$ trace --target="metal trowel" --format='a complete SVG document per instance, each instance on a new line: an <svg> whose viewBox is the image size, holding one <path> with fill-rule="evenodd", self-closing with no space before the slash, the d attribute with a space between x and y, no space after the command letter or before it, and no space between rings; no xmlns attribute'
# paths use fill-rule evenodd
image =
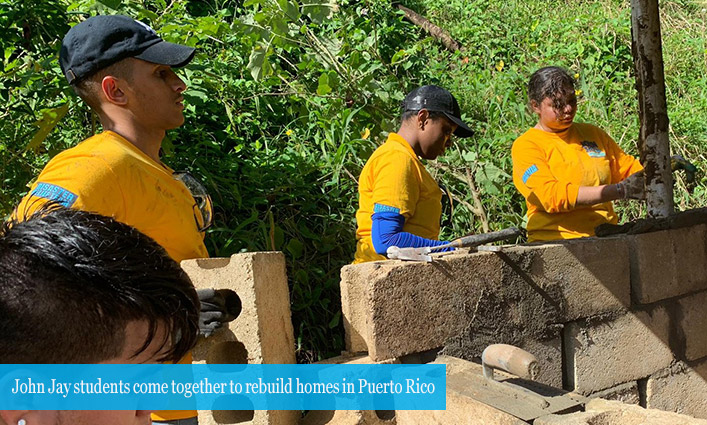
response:
<svg viewBox="0 0 707 425"><path fill-rule="evenodd" d="M487 347L482 354L481 374L476 368L466 368L447 377L447 388L455 392L518 418L529 423L540 417L552 414L560 415L584 410L584 405L589 401L585 397L533 381L538 377L540 370L537 359L531 354L517 347L504 344L494 344ZM444 363L454 359L441 356L434 363Z"/></svg>
<svg viewBox="0 0 707 425"><path fill-rule="evenodd" d="M454 240L449 243L442 245L429 247L409 248L401 248L394 246L387 249L387 257L390 259L395 259L413 261L422 261L431 262L432 258L429 254L433 252L448 248L461 248L476 247L493 242L507 240L516 238L524 234L523 230L516 227L512 227L503 230L481 234L465 236Z"/></svg>

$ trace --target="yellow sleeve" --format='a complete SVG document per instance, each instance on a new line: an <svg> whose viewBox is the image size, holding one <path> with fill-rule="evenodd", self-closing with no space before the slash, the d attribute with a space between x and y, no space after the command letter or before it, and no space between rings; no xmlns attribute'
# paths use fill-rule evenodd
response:
<svg viewBox="0 0 707 425"><path fill-rule="evenodd" d="M607 150L611 152L612 157L610 162L612 177L612 183L617 183L625 179L632 174L633 174L644 169L643 168L638 159L625 153L610 136L606 135L607 139L606 144Z"/></svg>
<svg viewBox="0 0 707 425"><path fill-rule="evenodd" d="M116 176L106 162L102 159L94 156L82 155L61 156L61 155L50 161L32 186L29 192L20 203L15 212L15 216L22 219L30 215L42 205L49 201L57 202L65 206L93 212L123 221L126 210L124 197Z"/></svg>
<svg viewBox="0 0 707 425"><path fill-rule="evenodd" d="M555 176L549 168L545 153L540 147L528 140L519 139L515 141L512 148L513 176L514 185L525 198L528 203L543 211L550 213L566 212L575 208L578 192L580 186Z"/></svg>
<svg viewBox="0 0 707 425"><path fill-rule="evenodd" d="M393 212L403 215L407 220L415 214L416 207L420 194L420 187L419 172L414 161L410 156L403 152L392 151L386 153L375 160L372 176L372 197L374 213L379 212Z"/></svg>

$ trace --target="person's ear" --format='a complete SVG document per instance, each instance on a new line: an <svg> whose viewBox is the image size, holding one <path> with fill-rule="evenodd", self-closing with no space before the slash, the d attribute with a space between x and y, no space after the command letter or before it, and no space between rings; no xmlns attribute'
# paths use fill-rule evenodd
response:
<svg viewBox="0 0 707 425"><path fill-rule="evenodd" d="M15 425L28 414L29 411L25 410L0 410L0 425Z"/></svg>
<svg viewBox="0 0 707 425"><path fill-rule="evenodd" d="M533 112L539 114L540 114L540 106L537 101L533 100L530 100L530 106Z"/></svg>
<svg viewBox="0 0 707 425"><path fill-rule="evenodd" d="M48 425L56 425L56 411L39 411L17 410L0 410L0 425L31 425L35 424Z"/></svg>
<svg viewBox="0 0 707 425"><path fill-rule="evenodd" d="M108 75L102 79L101 83L101 87L103 94L107 101L114 104L119 105L125 105L127 102L127 98L121 86L124 83L118 78Z"/></svg>
<svg viewBox="0 0 707 425"><path fill-rule="evenodd" d="M429 119L429 111L425 109L420 109L422 110L418 111L417 118L418 127L422 130L423 130Z"/></svg>

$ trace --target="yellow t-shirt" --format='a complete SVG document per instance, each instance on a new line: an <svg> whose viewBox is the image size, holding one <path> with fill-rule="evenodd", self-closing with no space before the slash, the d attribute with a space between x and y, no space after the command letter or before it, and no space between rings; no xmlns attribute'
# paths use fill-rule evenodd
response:
<svg viewBox="0 0 707 425"><path fill-rule="evenodd" d="M203 241L204 235L198 231L197 222L201 217L194 200L186 186L172 177L173 170L155 161L121 136L107 130L84 141L75 147L62 152L49 161L15 211L15 215L20 219L27 217L48 200L55 200L66 206L109 216L121 222L133 226L159 243L176 262L187 259L209 257ZM153 420L169 420L196 417L196 411L166 411L153 414ZM193 357L189 354L178 363L191 363Z"/></svg>
<svg viewBox="0 0 707 425"><path fill-rule="evenodd" d="M579 186L598 186L620 182L630 175L643 169L638 160L622 151L611 137L602 130L592 125L583 123L573 123L566 131L552 134L532 127L515 141L512 148L513 180L516 187L526 200L528 221L527 228L529 241L557 240L593 236L595 227L603 223L617 223L618 219L611 202L587 206L576 206Z"/></svg>
<svg viewBox="0 0 707 425"><path fill-rule="evenodd" d="M429 239L438 239L440 229L441 207L442 192L437 183L429 174L407 141L397 133L390 133L386 142L373 153L365 165L359 178L359 208L356 214L358 228L356 233L357 243L354 264L370 261L385 260L385 257L376 253L371 239L372 215L382 208L402 215L405 219L403 231Z"/></svg>

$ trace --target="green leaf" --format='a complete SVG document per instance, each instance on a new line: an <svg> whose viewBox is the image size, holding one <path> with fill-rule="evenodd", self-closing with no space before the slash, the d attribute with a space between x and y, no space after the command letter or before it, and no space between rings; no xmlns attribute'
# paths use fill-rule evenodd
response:
<svg viewBox="0 0 707 425"><path fill-rule="evenodd" d="M307 4L302 6L302 13L310 18L313 22L317 23L321 23L328 18L329 18L332 13L333 9L331 4L327 3L320 4Z"/></svg>
<svg viewBox="0 0 707 425"><path fill-rule="evenodd" d="M100 3L112 9L117 9L121 6L122 0L96 0Z"/></svg>
<svg viewBox="0 0 707 425"><path fill-rule="evenodd" d="M289 32L289 28L288 23L286 19L278 18L274 18L276 19L271 20L272 28L273 33L280 35L286 36Z"/></svg>
<svg viewBox="0 0 707 425"><path fill-rule="evenodd" d="M286 0L277 0L280 7L286 16L287 19L291 21L295 21L299 19L300 13L298 4L294 0L290 1Z"/></svg>
<svg viewBox="0 0 707 425"><path fill-rule="evenodd" d="M264 76L269 74L270 68L267 59L269 48L269 44L258 42L251 53L247 67L255 81L260 80Z"/></svg>
<svg viewBox="0 0 707 425"><path fill-rule="evenodd" d="M42 113L42 117L34 124L39 127L39 129L27 145L25 150L35 150L39 148L49 134L56 126L66 114L68 111L69 107L68 103L65 103L61 106L56 108L43 110Z"/></svg>
<svg viewBox="0 0 707 425"><path fill-rule="evenodd" d="M329 71L328 75L329 85L332 89L334 89L338 87L340 82L339 79L339 75L334 71Z"/></svg>
<svg viewBox="0 0 707 425"><path fill-rule="evenodd" d="M396 64L400 62L405 59L408 55L406 51L406 50L401 49L396 52L393 56L390 61L391 64Z"/></svg>
<svg viewBox="0 0 707 425"><path fill-rule="evenodd" d="M247 0L243 3L243 7L248 7L254 5L258 5L262 3L262 0Z"/></svg>
<svg viewBox="0 0 707 425"><path fill-rule="evenodd" d="M321 96L325 95L331 92L333 90L332 89L329 85L329 77L327 73L322 73L319 78L318 86L317 90L317 94Z"/></svg>
<svg viewBox="0 0 707 425"><path fill-rule="evenodd" d="M286 247L286 249L295 259L300 258L302 254L304 249L304 245L299 240L295 239L291 239L288 243Z"/></svg>
<svg viewBox="0 0 707 425"><path fill-rule="evenodd" d="M501 169L490 163L485 163L482 167L478 169L475 175L476 180L484 189L487 194L500 194L500 190L504 185L504 180L511 177Z"/></svg>
<svg viewBox="0 0 707 425"><path fill-rule="evenodd" d="M341 315L341 311L339 310L330 321L328 325L331 330L337 326L338 326L340 319Z"/></svg>
<svg viewBox="0 0 707 425"><path fill-rule="evenodd" d="M477 158L477 153L472 151L465 151L462 153L462 157L467 163L471 163L476 162Z"/></svg>

